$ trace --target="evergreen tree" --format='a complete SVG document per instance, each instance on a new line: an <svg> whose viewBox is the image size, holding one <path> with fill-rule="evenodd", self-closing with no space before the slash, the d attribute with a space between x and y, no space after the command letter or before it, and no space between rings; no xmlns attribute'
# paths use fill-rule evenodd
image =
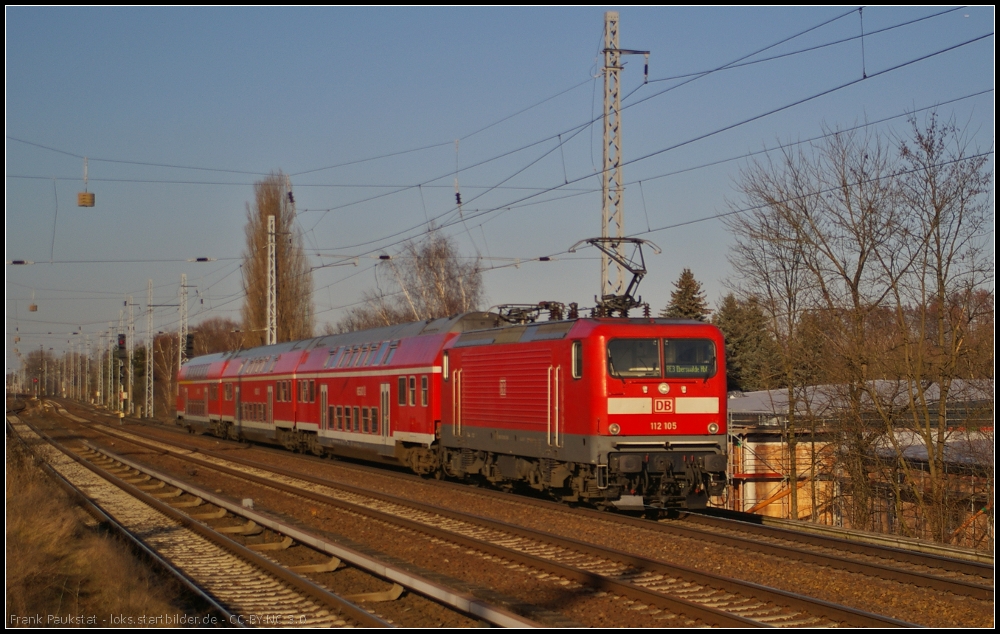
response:
<svg viewBox="0 0 1000 634"><path fill-rule="evenodd" d="M685 268L677 282L674 283L676 290L672 292L670 304L658 314L661 318L690 319L705 321L710 312L700 283L696 281L690 269Z"/></svg>
<svg viewBox="0 0 1000 634"><path fill-rule="evenodd" d="M725 338L725 346L727 373L727 386L728 390L753 391L765 389L772 389L778 386L775 374L780 366L777 354L776 342L769 333L767 318L757 302L753 300L737 300L732 293L723 298L722 304L713 316L712 322L722 331Z"/></svg>

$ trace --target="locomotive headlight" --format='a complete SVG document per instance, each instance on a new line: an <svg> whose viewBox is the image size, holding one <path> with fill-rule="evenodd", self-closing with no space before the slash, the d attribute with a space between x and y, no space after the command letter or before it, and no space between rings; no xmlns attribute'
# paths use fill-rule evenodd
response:
<svg viewBox="0 0 1000 634"><path fill-rule="evenodd" d="M613 435L618 435L620 432L620 425L616 423L612 423L609 427L609 432Z"/></svg>
<svg viewBox="0 0 1000 634"><path fill-rule="evenodd" d="M719 431L719 426L717 423L713 422L708 425L708 433L711 434L717 434Z"/></svg>

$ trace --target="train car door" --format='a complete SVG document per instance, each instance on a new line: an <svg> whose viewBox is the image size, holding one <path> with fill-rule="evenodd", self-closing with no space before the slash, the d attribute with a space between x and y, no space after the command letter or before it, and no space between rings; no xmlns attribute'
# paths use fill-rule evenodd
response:
<svg viewBox="0 0 1000 634"><path fill-rule="evenodd" d="M382 419L381 424L382 436L387 437L391 436L390 428L390 383L382 383L381 386L380 398L381 412Z"/></svg>
<svg viewBox="0 0 1000 634"><path fill-rule="evenodd" d="M547 427L548 431L548 435L547 442L549 446L554 446L558 447L562 445L561 433L561 406L562 396L560 388L560 382L561 366L550 366L548 370L548 410L547 417L548 423Z"/></svg>
<svg viewBox="0 0 1000 634"><path fill-rule="evenodd" d="M237 437L241 437L242 433L242 418L241 395L241 384L237 383L235 387L235 398L234 421L236 429Z"/></svg>
<svg viewBox="0 0 1000 634"><path fill-rule="evenodd" d="M453 371L452 376L452 416L453 434L456 436L462 436L462 402L463 398L462 387L462 378L463 370L458 369Z"/></svg>
<svg viewBox="0 0 1000 634"><path fill-rule="evenodd" d="M328 396L327 387L326 385L320 385L320 428L325 430L329 428Z"/></svg>

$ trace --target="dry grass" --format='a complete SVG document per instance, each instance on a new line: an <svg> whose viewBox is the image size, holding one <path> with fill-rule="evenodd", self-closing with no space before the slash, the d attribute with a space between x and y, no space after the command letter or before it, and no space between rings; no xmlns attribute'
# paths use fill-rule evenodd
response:
<svg viewBox="0 0 1000 634"><path fill-rule="evenodd" d="M55 483L35 464L32 456L15 440L8 438L6 445L6 590L7 627L61 626L106 627L125 624L138 625L149 624L151 618L166 615L197 614L198 610L187 603L187 597L179 584L160 575L135 556L127 544L105 532Z"/></svg>

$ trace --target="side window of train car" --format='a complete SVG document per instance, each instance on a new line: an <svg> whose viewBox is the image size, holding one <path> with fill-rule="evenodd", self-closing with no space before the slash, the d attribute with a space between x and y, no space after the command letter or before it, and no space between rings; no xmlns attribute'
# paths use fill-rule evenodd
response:
<svg viewBox="0 0 1000 634"><path fill-rule="evenodd" d="M226 401L233 401L233 383L226 383L224 386L224 395Z"/></svg>
<svg viewBox="0 0 1000 634"><path fill-rule="evenodd" d="M416 376L409 376L409 406L416 406Z"/></svg>
<svg viewBox="0 0 1000 634"><path fill-rule="evenodd" d="M209 399L215 401L213 400L218 400L218 385L214 384L209 386Z"/></svg>
<svg viewBox="0 0 1000 634"><path fill-rule="evenodd" d="M357 367L360 363L368 348L366 343L358 348L352 359L351 367Z"/></svg>
<svg viewBox="0 0 1000 634"><path fill-rule="evenodd" d="M354 349L347 346L338 366L340 368L349 367L352 355Z"/></svg>
<svg viewBox="0 0 1000 634"><path fill-rule="evenodd" d="M360 431L360 408L356 405L353 409L353 431L356 432Z"/></svg>
<svg viewBox="0 0 1000 634"><path fill-rule="evenodd" d="M379 425L378 408L374 407L370 409L371 415L371 432L375 434L379 434Z"/></svg>
<svg viewBox="0 0 1000 634"><path fill-rule="evenodd" d="M344 349L342 346L338 346L330 351L330 355L326 361L323 365L324 368L333 368L337 367L337 363L340 359L340 355L344 354Z"/></svg>
<svg viewBox="0 0 1000 634"><path fill-rule="evenodd" d="M583 366L582 341L574 341L572 344L572 375L575 380L583 377Z"/></svg>
<svg viewBox="0 0 1000 634"><path fill-rule="evenodd" d="M364 366L369 366L374 364L376 359L377 354L379 350L377 342L370 345L368 356L365 359L363 363Z"/></svg>
<svg viewBox="0 0 1000 634"><path fill-rule="evenodd" d="M342 431L344 430L344 414L342 406L336 406L336 429Z"/></svg>
<svg viewBox="0 0 1000 634"><path fill-rule="evenodd" d="M351 431L352 424L352 420L351 407L349 406L344 406L345 414L345 431Z"/></svg>
<svg viewBox="0 0 1000 634"><path fill-rule="evenodd" d="M316 391L315 380L309 380L309 402L314 403L316 399Z"/></svg>
<svg viewBox="0 0 1000 634"><path fill-rule="evenodd" d="M443 354L442 367L443 381L449 381L450 367L450 363L449 352L445 351Z"/></svg>
<svg viewBox="0 0 1000 634"><path fill-rule="evenodd" d="M406 377L401 375L398 379L397 391L398 393L398 405L402 406L406 406Z"/></svg>
<svg viewBox="0 0 1000 634"><path fill-rule="evenodd" d="M429 382L428 377L425 375L421 377L421 406L426 407L428 406L428 402Z"/></svg>
<svg viewBox="0 0 1000 634"><path fill-rule="evenodd" d="M369 418L369 408L365 407L361 407L362 415L362 421L363 419L362 431L365 433L369 433L369 425L370 427Z"/></svg>
<svg viewBox="0 0 1000 634"><path fill-rule="evenodd" d="M371 365L379 365L381 362L388 348L389 342L385 341L380 344L378 349L372 361L371 360Z"/></svg>
<svg viewBox="0 0 1000 634"><path fill-rule="evenodd" d="M385 357L384 361L381 363L384 365L388 365L393 357L399 344L399 340L389 343L389 350Z"/></svg>

